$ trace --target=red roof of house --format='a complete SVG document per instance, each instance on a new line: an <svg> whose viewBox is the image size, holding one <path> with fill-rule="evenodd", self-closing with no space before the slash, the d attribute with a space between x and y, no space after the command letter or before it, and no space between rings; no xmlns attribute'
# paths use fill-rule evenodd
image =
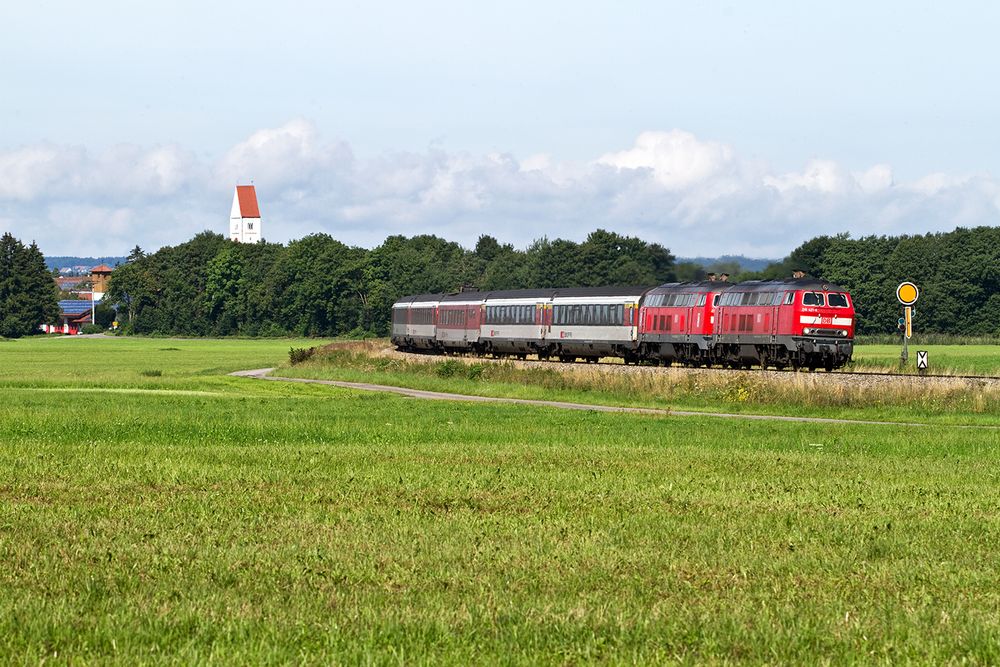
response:
<svg viewBox="0 0 1000 667"><path fill-rule="evenodd" d="M112 273L113 269L104 264L100 265L92 268L90 271L92 274L97 273Z"/></svg>
<svg viewBox="0 0 1000 667"><path fill-rule="evenodd" d="M236 187L239 204L241 217L248 218L260 218L260 214L254 185L245 185Z"/></svg>
<svg viewBox="0 0 1000 667"><path fill-rule="evenodd" d="M78 285L86 279L84 276L60 277L54 279L61 289L66 289Z"/></svg>

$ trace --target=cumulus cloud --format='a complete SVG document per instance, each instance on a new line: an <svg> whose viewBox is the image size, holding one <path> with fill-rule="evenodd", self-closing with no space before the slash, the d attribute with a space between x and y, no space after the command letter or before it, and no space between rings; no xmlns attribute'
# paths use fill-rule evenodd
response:
<svg viewBox="0 0 1000 667"><path fill-rule="evenodd" d="M621 169L650 169L658 184L669 190L684 190L711 179L726 171L733 161L733 150L728 146L720 143L699 141L693 134L679 130L665 132L642 132L631 149L605 155L598 159L598 163L605 164Z"/></svg>
<svg viewBox="0 0 1000 667"><path fill-rule="evenodd" d="M348 243L374 246L390 234L432 233L470 245L484 232L521 247L542 236L579 239L599 226L664 244L680 254L736 254L779 257L804 240L823 233L912 233L949 229L957 225L997 224L1000 217L1000 183L989 175L933 174L908 182L898 182L890 165L878 164L856 171L831 160L810 159L798 170L778 172L757 161L743 159L731 146L680 130L642 132L631 145L584 160L562 160L552 155L475 154L434 148L422 153L396 152L359 160L346 142L326 140L311 122L296 119L279 127L259 130L214 160L204 160L182 146L118 146L96 153L81 147L43 144L0 150L0 229L37 242L50 254L122 254L137 243L149 249L181 242L207 227L225 234L233 184L253 180L258 190L267 239L282 241L324 231Z"/></svg>

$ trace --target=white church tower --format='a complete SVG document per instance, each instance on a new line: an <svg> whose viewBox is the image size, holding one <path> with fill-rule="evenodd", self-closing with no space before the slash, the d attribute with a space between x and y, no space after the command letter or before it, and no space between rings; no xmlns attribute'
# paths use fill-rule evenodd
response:
<svg viewBox="0 0 1000 667"><path fill-rule="evenodd" d="M261 239L261 219L254 185L237 185L235 190L230 219L230 240L245 243L258 243Z"/></svg>

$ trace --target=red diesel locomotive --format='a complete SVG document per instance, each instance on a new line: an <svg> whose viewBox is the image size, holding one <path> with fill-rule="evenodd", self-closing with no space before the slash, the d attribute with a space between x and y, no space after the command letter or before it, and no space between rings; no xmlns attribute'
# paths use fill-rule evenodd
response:
<svg viewBox="0 0 1000 667"><path fill-rule="evenodd" d="M851 361L856 313L849 292L839 286L808 278L774 281L668 283L657 287L520 290L419 295L399 300L393 307L392 341L399 349L445 353L464 353L525 358L529 354L566 361L584 359L595 363L600 356L619 356L629 363L644 362L701 366L800 368L832 370Z"/></svg>

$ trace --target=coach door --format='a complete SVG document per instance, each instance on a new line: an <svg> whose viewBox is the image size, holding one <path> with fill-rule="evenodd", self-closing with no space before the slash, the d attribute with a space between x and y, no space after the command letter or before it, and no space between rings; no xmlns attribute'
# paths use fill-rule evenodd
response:
<svg viewBox="0 0 1000 667"><path fill-rule="evenodd" d="M545 339L549 331L551 331L552 308L551 304L547 304L543 302L537 302L535 308L535 322L538 329L540 339Z"/></svg>
<svg viewBox="0 0 1000 667"><path fill-rule="evenodd" d="M625 303L625 323L629 328L629 332L630 340L637 340L637 331L639 319L639 308L637 303Z"/></svg>

